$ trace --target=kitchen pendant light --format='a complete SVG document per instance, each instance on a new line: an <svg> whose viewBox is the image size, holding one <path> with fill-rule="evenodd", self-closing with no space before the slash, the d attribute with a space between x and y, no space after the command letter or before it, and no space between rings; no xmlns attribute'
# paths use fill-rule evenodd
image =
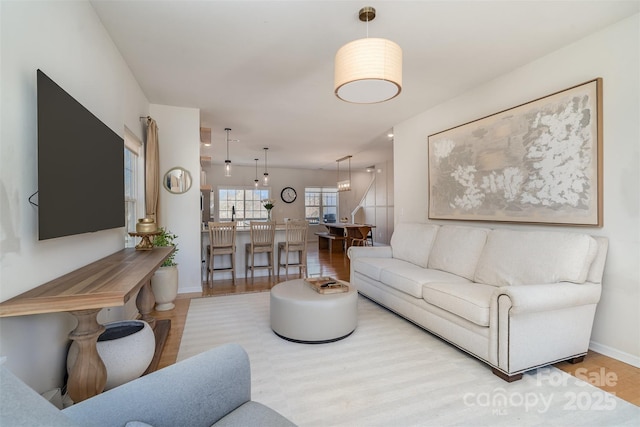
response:
<svg viewBox="0 0 640 427"><path fill-rule="evenodd" d="M395 42L385 39L368 37L368 23L376 17L376 10L372 7L364 7L359 12L359 20L367 23L367 37L347 43L338 50L335 57L334 82L334 93L340 99L350 103L371 104L387 101L399 95L402 89L402 49Z"/></svg>
<svg viewBox="0 0 640 427"><path fill-rule="evenodd" d="M229 128L225 128L226 134L226 144L227 156L225 162L224 176L227 177L231 177L231 161L229 158L229 132L232 130Z"/></svg>
<svg viewBox="0 0 640 427"><path fill-rule="evenodd" d="M255 158L255 172L254 187L257 188L258 188L259 184L258 173L258 158Z"/></svg>
<svg viewBox="0 0 640 427"><path fill-rule="evenodd" d="M263 175L263 186L268 186L269 182L269 176L267 168L267 156L268 148L266 147L264 148L265 154L265 169Z"/></svg>
<svg viewBox="0 0 640 427"><path fill-rule="evenodd" d="M337 192L350 191L351 189L351 154L340 159L336 160L337 164ZM340 162L346 161L344 160L348 160L347 179L340 180Z"/></svg>

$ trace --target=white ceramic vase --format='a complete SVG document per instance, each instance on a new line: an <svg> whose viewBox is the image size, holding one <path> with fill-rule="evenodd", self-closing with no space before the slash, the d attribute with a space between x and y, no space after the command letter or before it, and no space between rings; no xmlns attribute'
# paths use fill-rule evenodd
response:
<svg viewBox="0 0 640 427"><path fill-rule="evenodd" d="M97 350L107 370L107 380L104 390L108 390L140 377L150 365L155 352L155 334L147 322L140 320L127 320L112 322L105 324L105 331L98 337ZM78 344L74 341L70 347L67 358L67 370L73 365L78 355Z"/></svg>
<svg viewBox="0 0 640 427"><path fill-rule="evenodd" d="M151 286L156 302L155 311L164 311L171 310L175 307L174 300L176 299L178 291L178 271L177 266L170 266L166 267L161 267L153 274L151 281Z"/></svg>

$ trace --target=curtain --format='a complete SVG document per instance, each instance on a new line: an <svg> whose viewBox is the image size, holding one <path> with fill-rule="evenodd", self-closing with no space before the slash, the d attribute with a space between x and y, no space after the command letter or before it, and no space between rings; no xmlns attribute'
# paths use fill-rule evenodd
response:
<svg viewBox="0 0 640 427"><path fill-rule="evenodd" d="M159 221L157 215L160 179L159 174L159 160L158 137L158 130L156 122L151 117L147 117L147 134L145 160L145 195L146 217L154 219L157 224Z"/></svg>

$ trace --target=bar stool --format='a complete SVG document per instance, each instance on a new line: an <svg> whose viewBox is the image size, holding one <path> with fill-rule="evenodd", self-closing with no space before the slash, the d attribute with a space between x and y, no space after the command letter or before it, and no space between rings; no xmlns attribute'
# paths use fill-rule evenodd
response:
<svg viewBox="0 0 640 427"><path fill-rule="evenodd" d="M307 274L307 238L309 223L304 220L290 220L286 222L285 235L285 241L278 243L278 280L280 276L280 268L284 267L287 280L289 267L294 266L299 267L299 275L302 275L304 270L304 278ZM295 251L298 255L298 263L289 263L289 254ZM282 262L282 251L285 255L285 260Z"/></svg>
<svg viewBox="0 0 640 427"><path fill-rule="evenodd" d="M213 273L216 271L231 271L233 283L235 286L235 261L236 239L236 222L208 222L210 243L207 247L207 251L209 262L207 270L207 281L209 284L209 276L213 281ZM230 260L231 266L224 268L215 268L214 259L215 255L230 255Z"/></svg>
<svg viewBox="0 0 640 427"><path fill-rule="evenodd" d="M266 222L250 221L250 243L246 243L245 248L245 276L248 276L249 268L251 271L251 278L253 281L255 269L268 269L270 280L274 271L274 249L275 227L275 222ZM255 266L255 255L259 253L266 253L268 258L268 265ZM249 264L249 258L251 258L251 262Z"/></svg>

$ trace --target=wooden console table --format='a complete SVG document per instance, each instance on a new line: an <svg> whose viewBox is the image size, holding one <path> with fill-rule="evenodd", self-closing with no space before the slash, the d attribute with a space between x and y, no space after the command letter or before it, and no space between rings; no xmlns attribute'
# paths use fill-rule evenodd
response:
<svg viewBox="0 0 640 427"><path fill-rule="evenodd" d="M79 402L102 392L106 382L106 368L99 356L96 346L98 337L105 329L97 320L98 311L106 307L122 306L139 290L136 303L143 320L155 327L155 320L151 315L155 301L150 285L150 280L153 274L167 257L174 251L175 247L157 247L152 250L138 251L132 248L122 250L8 300L0 303L0 317L7 317L59 312L68 312L75 316L78 321L76 328L69 334L69 338L78 342L79 353L74 366L70 369L67 387L69 395L74 402Z"/></svg>

